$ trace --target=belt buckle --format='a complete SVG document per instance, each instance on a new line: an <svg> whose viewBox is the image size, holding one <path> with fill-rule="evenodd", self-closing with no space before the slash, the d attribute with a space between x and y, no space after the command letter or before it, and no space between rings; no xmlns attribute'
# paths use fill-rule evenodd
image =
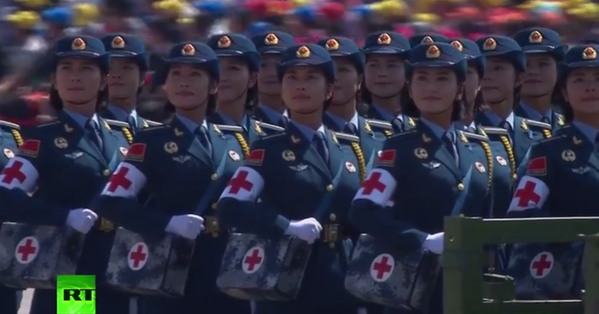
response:
<svg viewBox="0 0 599 314"><path fill-rule="evenodd" d="M101 218L100 221L98 228L100 230L104 232L112 232L114 229L114 224L110 221L104 218Z"/></svg>
<svg viewBox="0 0 599 314"><path fill-rule="evenodd" d="M216 217L214 216L205 216L205 224L206 228L205 228L204 232L207 233L211 234L214 238L218 237L220 230L218 221Z"/></svg>
<svg viewBox="0 0 599 314"><path fill-rule="evenodd" d="M329 244L329 247L334 248L335 244L338 240L339 236L339 225L337 224L332 224L328 225L323 226L324 232L324 237L323 241Z"/></svg>

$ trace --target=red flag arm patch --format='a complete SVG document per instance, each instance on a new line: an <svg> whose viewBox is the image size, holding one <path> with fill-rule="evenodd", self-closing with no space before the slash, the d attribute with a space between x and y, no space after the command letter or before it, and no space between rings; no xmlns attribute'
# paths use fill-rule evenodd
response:
<svg viewBox="0 0 599 314"><path fill-rule="evenodd" d="M135 143L131 145L130 145L126 154L124 160L128 161L139 162L143 162L144 158L145 158L146 148L146 144L142 143Z"/></svg>
<svg viewBox="0 0 599 314"><path fill-rule="evenodd" d="M31 158L37 158L39 154L41 144L39 140L33 140L29 139L29 140L24 141L22 145L19 148L19 155Z"/></svg>
<svg viewBox="0 0 599 314"><path fill-rule="evenodd" d="M376 166L387 167L392 167L395 165L396 159L396 150L392 149L388 149L380 152L377 159L375 164Z"/></svg>
<svg viewBox="0 0 599 314"><path fill-rule="evenodd" d="M532 159L528 161L526 171L526 175L535 176L543 176L547 175L547 158L543 156L544 157L537 157Z"/></svg>
<svg viewBox="0 0 599 314"><path fill-rule="evenodd" d="M254 166L261 166L263 162L265 155L265 150L263 149L255 149L250 152L248 156L245 160L245 164L247 165Z"/></svg>

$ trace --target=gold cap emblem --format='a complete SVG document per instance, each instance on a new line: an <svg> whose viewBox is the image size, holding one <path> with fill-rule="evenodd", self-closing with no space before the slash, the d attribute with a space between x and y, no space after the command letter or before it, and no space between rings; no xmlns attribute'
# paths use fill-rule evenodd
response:
<svg viewBox="0 0 599 314"><path fill-rule="evenodd" d="M182 48L181 53L184 56L193 56L195 53L195 47L191 44L187 44Z"/></svg>
<svg viewBox="0 0 599 314"><path fill-rule="evenodd" d="M278 37L274 34L272 33L270 33L265 37L264 42L267 45L277 45L279 41ZM221 39L222 41L222 38Z"/></svg>
<svg viewBox="0 0 599 314"><path fill-rule="evenodd" d="M495 50L497 47L497 43L495 39L493 38L487 38L484 43L483 45L483 49L484 51L488 51Z"/></svg>
<svg viewBox="0 0 599 314"><path fill-rule="evenodd" d="M455 40L451 42L451 45L459 51L462 52L463 48L463 46L460 41Z"/></svg>
<svg viewBox="0 0 599 314"><path fill-rule="evenodd" d="M219 49L220 48L226 48L230 47L232 42L228 36L224 36L220 38L217 45Z"/></svg>
<svg viewBox="0 0 599 314"><path fill-rule="evenodd" d="M391 43L391 39L390 35L386 33L382 33L378 38L377 42L378 42L379 45L388 45Z"/></svg>
<svg viewBox="0 0 599 314"><path fill-rule="evenodd" d="M333 39L329 39L326 43L326 49L330 51L331 50L335 50L339 49L339 44L337 40Z"/></svg>
<svg viewBox="0 0 599 314"><path fill-rule="evenodd" d="M426 53L426 57L430 59L439 58L441 54L441 52L439 48L435 45L431 45L427 50Z"/></svg>
<svg viewBox="0 0 599 314"><path fill-rule="evenodd" d="M591 47L588 47L584 49L582 56L584 60L593 60L597 58L597 53L595 49Z"/></svg>
<svg viewBox="0 0 599 314"><path fill-rule="evenodd" d="M114 49L121 49L125 47L125 43L124 39L120 36L115 36L117 37L114 37L111 43L111 47Z"/></svg>
<svg viewBox="0 0 599 314"><path fill-rule="evenodd" d="M77 39L74 39L71 45L72 50L81 51L86 49L86 44L84 40L80 38L75 38Z"/></svg>
<svg viewBox="0 0 599 314"><path fill-rule="evenodd" d="M311 52L310 52L309 48L305 46L300 46L302 47L299 47L296 53L296 56L299 58L306 58L310 57Z"/></svg>
<svg viewBox="0 0 599 314"><path fill-rule="evenodd" d="M541 33L540 32L535 30L535 31L532 32L529 37L529 42L534 44L538 44L542 42L543 41L543 37Z"/></svg>
<svg viewBox="0 0 599 314"><path fill-rule="evenodd" d="M429 44L434 43L434 41L430 36L426 36L422 39L421 44Z"/></svg>

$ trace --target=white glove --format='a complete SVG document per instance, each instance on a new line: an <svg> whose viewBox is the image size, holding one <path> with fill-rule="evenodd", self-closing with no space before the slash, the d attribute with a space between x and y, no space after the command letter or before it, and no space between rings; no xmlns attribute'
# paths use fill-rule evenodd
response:
<svg viewBox="0 0 599 314"><path fill-rule="evenodd" d="M444 232L439 232L441 233L429 234L423 244L423 248L424 248L436 254L442 254L444 246Z"/></svg>
<svg viewBox="0 0 599 314"><path fill-rule="evenodd" d="M173 216L170 220L165 230L167 232L169 232L191 240L196 239L199 234L204 230L204 219L197 215L187 214L189 215L181 215Z"/></svg>
<svg viewBox="0 0 599 314"><path fill-rule="evenodd" d="M285 234L294 236L311 244L320 237L320 232L322 231L322 227L320 223L314 218L309 218L299 221L292 221L286 230Z"/></svg>
<svg viewBox="0 0 599 314"><path fill-rule="evenodd" d="M70 210L70 211L67 217L66 224L81 233L86 234L89 232L98 218L98 215L90 209L80 208L77 209Z"/></svg>

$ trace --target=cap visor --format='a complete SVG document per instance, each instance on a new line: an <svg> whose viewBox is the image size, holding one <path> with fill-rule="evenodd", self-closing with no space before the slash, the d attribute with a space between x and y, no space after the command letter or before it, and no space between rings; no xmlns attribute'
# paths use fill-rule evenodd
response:
<svg viewBox="0 0 599 314"><path fill-rule="evenodd" d="M396 49L397 48L379 47L372 47L364 50L364 53L369 54L400 54L406 52L406 50Z"/></svg>
<svg viewBox="0 0 599 314"><path fill-rule="evenodd" d="M440 61L425 61L427 62L423 62L409 63L410 66L417 68L440 68L447 67L449 68L454 66L458 64L454 62Z"/></svg>
<svg viewBox="0 0 599 314"><path fill-rule="evenodd" d="M219 50L215 52L218 57L232 57L241 56L243 53L241 51L233 50Z"/></svg>
<svg viewBox="0 0 599 314"><path fill-rule="evenodd" d="M138 54L133 52L125 51L110 51L109 53L110 57L118 57L116 58L122 57L120 58L129 57L134 57L138 56Z"/></svg>
<svg viewBox="0 0 599 314"><path fill-rule="evenodd" d="M67 52L63 52L57 53L54 55L59 58L70 58L68 57L77 58L96 58L101 57L105 54L99 54L95 52L81 51L71 51Z"/></svg>
<svg viewBox="0 0 599 314"><path fill-rule="evenodd" d="M177 58L172 58L164 60L168 63L176 63L195 64L199 64L207 62L207 60L206 59L190 57L175 57Z"/></svg>

